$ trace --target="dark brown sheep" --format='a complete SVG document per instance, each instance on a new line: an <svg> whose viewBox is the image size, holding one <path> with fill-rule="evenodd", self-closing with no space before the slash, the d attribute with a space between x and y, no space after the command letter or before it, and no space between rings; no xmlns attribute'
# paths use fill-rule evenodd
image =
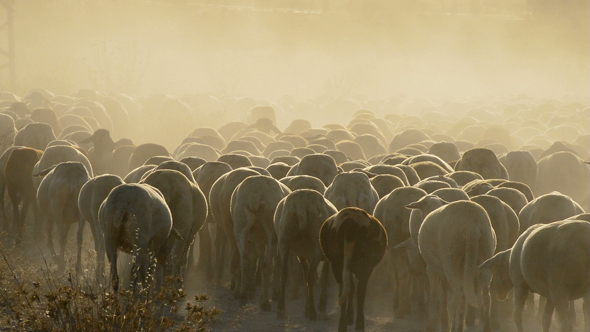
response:
<svg viewBox="0 0 590 332"><path fill-rule="evenodd" d="M354 317L352 300L355 293L355 288L352 279L353 274L358 280L356 292L357 298L357 308L356 331L364 331L364 304L368 281L373 269L383 258L387 245L387 235L385 229L378 220L360 208L350 207L342 210L325 221L320 231L320 244L325 255L332 265L333 274L339 286L339 304L341 308L338 332L346 331L348 324L354 322Z"/></svg>

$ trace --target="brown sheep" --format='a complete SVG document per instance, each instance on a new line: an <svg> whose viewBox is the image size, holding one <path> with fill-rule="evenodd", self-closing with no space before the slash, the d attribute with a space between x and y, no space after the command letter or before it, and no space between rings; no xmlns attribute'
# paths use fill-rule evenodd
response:
<svg viewBox="0 0 590 332"><path fill-rule="evenodd" d="M32 176L34 167L41 157L44 152L32 148L24 147L15 149L10 153L4 169L4 173L6 180L6 186L13 208L13 218L12 229L16 236L16 244L18 245L22 239L22 234L27 212L31 204L35 219L35 229L39 229L38 221L39 215L38 205L36 197L36 189L33 183ZM22 202L22 208L20 207Z"/></svg>
<svg viewBox="0 0 590 332"><path fill-rule="evenodd" d="M356 288L357 308L357 317L355 327L357 331L364 331L364 305L368 281L374 268L383 258L387 245L387 233L379 221L364 210L348 206L326 220L320 229L320 243L325 256L331 264L334 276L339 286L339 294L340 316L338 330L340 332L346 331L348 325L354 321L353 305L352 301L355 294L355 289L352 275L356 276L358 283Z"/></svg>

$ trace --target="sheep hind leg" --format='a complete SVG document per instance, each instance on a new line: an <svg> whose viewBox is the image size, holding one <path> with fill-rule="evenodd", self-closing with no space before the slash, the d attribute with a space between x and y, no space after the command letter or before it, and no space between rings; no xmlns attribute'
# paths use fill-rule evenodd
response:
<svg viewBox="0 0 590 332"><path fill-rule="evenodd" d="M319 297L318 310L321 314L326 312L328 293L329 280L330 268L330 262L324 257L321 276L320 281L320 293Z"/></svg>
<svg viewBox="0 0 590 332"><path fill-rule="evenodd" d="M30 200L25 197L22 202L22 206L21 211L18 217L19 217L17 235L16 242L17 240L17 245L21 243L26 221L27 212L30 206L32 205ZM36 212L35 214L34 213L35 217L37 216Z"/></svg>
<svg viewBox="0 0 590 332"><path fill-rule="evenodd" d="M54 248L53 241L53 232L54 224L52 219L51 218L47 218L47 245L54 261L57 257L57 255Z"/></svg>
<svg viewBox="0 0 590 332"><path fill-rule="evenodd" d="M280 250L281 254L279 258L280 264L278 264L281 271L280 284L279 292L278 296L277 313L277 318L284 319L286 315L285 312L285 293L287 285L288 267L289 247L286 247L282 250Z"/></svg>
<svg viewBox="0 0 590 332"><path fill-rule="evenodd" d="M523 310L528 297L529 293L527 289L521 285L516 285L514 292L514 307L513 318L518 332L523 332L523 325L522 321L523 315Z"/></svg>
<svg viewBox="0 0 590 332"><path fill-rule="evenodd" d="M583 297L583 305L582 307L584 319L584 331L590 331L590 293L589 293Z"/></svg>
<svg viewBox="0 0 590 332"><path fill-rule="evenodd" d="M315 305L315 287L317 276L317 268L319 264L319 258L313 258L310 263L308 269L305 273L306 285L307 290L306 307L306 317L313 321L317 319L317 313Z"/></svg>
<svg viewBox="0 0 590 332"><path fill-rule="evenodd" d="M86 220L82 217L81 217L78 223L77 238L77 250L76 263L75 270L76 268L76 273L80 274L82 271L82 259L81 257L83 241L84 227L85 229Z"/></svg>
<svg viewBox="0 0 590 332"><path fill-rule="evenodd" d="M20 196L17 190L11 190L8 194L12 207L13 214L12 217L11 232L16 238L16 245L19 245L22 239L22 235L20 231L21 229L20 206Z"/></svg>
<svg viewBox="0 0 590 332"><path fill-rule="evenodd" d="M351 277L350 290L347 301L347 309L346 313L347 317L347 321L348 325L353 325L354 323L354 310L353 301L355 293L355 282L351 271Z"/></svg>
<svg viewBox="0 0 590 332"><path fill-rule="evenodd" d="M553 314L555 307L553 301L550 299L545 300L545 304L542 316L542 324L543 332L548 332L550 327ZM562 308L563 306L558 307L559 315L564 323L567 319L567 302L565 302L565 308ZM564 329L562 331L570 331ZM564 309L566 310L559 310Z"/></svg>
<svg viewBox="0 0 590 332"><path fill-rule="evenodd" d="M260 255L259 262L260 260L260 268L262 275L262 289L261 302L260 306L263 311L271 311L270 296L270 290L272 270L272 261L273 257L271 248L267 248L266 255Z"/></svg>
<svg viewBox="0 0 590 332"><path fill-rule="evenodd" d="M212 242L211 237L208 226L206 222L199 232L199 254L198 261L196 265L198 271L203 271L206 280L211 280L213 276L213 267L211 258L212 256ZM194 258L188 260L189 264L188 269L192 269L194 262ZM194 241L191 245L189 252L191 257L193 255L193 248L196 241Z"/></svg>
<svg viewBox="0 0 590 332"><path fill-rule="evenodd" d="M365 326L364 307L369 276L364 276L359 279L357 290L357 313L355 331L365 331Z"/></svg>
<svg viewBox="0 0 590 332"><path fill-rule="evenodd" d="M68 224L63 224L58 227L59 231L60 252L59 256L58 265L58 271L62 272L65 271L65 253L67 242L67 237L69 232L70 226L69 222Z"/></svg>

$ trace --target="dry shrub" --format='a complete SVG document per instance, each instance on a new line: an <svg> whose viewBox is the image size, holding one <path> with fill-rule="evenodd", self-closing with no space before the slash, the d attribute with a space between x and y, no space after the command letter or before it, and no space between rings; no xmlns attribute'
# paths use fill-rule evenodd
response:
<svg viewBox="0 0 590 332"><path fill-rule="evenodd" d="M193 302L187 302L184 290L176 286L181 281L179 277L168 277L159 291L155 291L152 286L139 291L123 290L112 292L110 288L71 274L61 277L54 276L47 264L41 266L29 263L17 253L0 250L3 262L0 262L0 329L19 331L181 331L205 331L209 323L220 313L219 309L206 307L205 302L210 298L206 295L196 295ZM182 302L185 306L184 310L180 308Z"/></svg>

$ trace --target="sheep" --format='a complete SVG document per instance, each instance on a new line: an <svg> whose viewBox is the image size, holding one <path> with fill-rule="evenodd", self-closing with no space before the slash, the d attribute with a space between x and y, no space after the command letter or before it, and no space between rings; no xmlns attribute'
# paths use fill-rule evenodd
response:
<svg viewBox="0 0 590 332"><path fill-rule="evenodd" d="M357 331L364 331L364 305L368 281L374 268L382 259L388 244L386 231L379 221L364 210L352 206L341 210L336 214L328 218L323 224L320 230L320 243L322 250L332 267L333 274L339 286L339 296L340 314L338 332L346 331L348 324L354 321L353 305L352 301L355 294L357 299L357 315L355 327ZM353 274L357 278L356 293L354 283L352 279Z"/></svg>
<svg viewBox="0 0 590 332"><path fill-rule="evenodd" d="M277 162L279 163L274 163L266 167L267 171L271 174L272 177L278 180L285 178L287 174L290 170L291 166L281 162Z"/></svg>
<svg viewBox="0 0 590 332"><path fill-rule="evenodd" d="M45 123L52 127L53 132L56 136L61 132L61 128L57 120L57 117L54 111L48 108L36 108L32 110L30 117L34 122L40 123Z"/></svg>
<svg viewBox="0 0 590 332"><path fill-rule="evenodd" d="M159 156L153 156L146 160L143 165L153 165L157 166L164 162L174 160L172 157L168 156L163 156L157 155Z"/></svg>
<svg viewBox="0 0 590 332"><path fill-rule="evenodd" d="M142 165L131 171L126 175L123 179L125 183L139 183L144 175L147 173L151 172L152 170L156 168L156 165Z"/></svg>
<svg viewBox="0 0 590 332"><path fill-rule="evenodd" d="M478 173L485 179L504 179L508 180L508 174L505 167L500 163L494 152L489 149L483 148L474 148L465 152L457 162L454 168L457 171L472 171Z"/></svg>
<svg viewBox="0 0 590 332"><path fill-rule="evenodd" d="M270 165L270 161L267 158L259 156L248 156L248 159L252 162L253 166L264 168L266 168Z"/></svg>
<svg viewBox="0 0 590 332"><path fill-rule="evenodd" d="M377 191L373 188L367 175L363 173L352 172L338 174L326 190L324 196L329 200L340 210L346 207L357 207L371 212L374 210L379 198Z"/></svg>
<svg viewBox="0 0 590 332"><path fill-rule="evenodd" d="M479 174L474 172L468 171L454 171L454 172L444 175L446 177L453 179L459 186L463 186L468 183L474 180L483 180L483 177Z"/></svg>
<svg viewBox="0 0 590 332"><path fill-rule="evenodd" d="M272 142L268 144L262 152L262 155L268 158L271 153L278 150L285 150L290 152L290 151L294 149L294 145L290 143L285 141L275 141L277 142Z"/></svg>
<svg viewBox="0 0 590 332"><path fill-rule="evenodd" d="M374 187L378 194L380 199L390 193L395 189L405 186L403 182L399 177L389 174L380 174L370 179L371 185Z"/></svg>
<svg viewBox="0 0 590 332"><path fill-rule="evenodd" d="M414 186L417 188L419 188L424 190L428 193L432 193L436 190L444 188L451 188L451 186L446 182L434 180L427 180L425 181L423 180Z"/></svg>
<svg viewBox="0 0 590 332"><path fill-rule="evenodd" d="M497 284L503 290L502 295L504 299L512 287L514 287L514 307L513 318L518 331L523 332L522 313L529 292L534 292L547 298L542 320L543 332L549 331L553 310L556 308L562 324L562 331L572 331L572 325L568 311L569 301L584 297L585 332L590 328L589 318L588 297L590 290L590 263L589 258L590 246L587 239L590 235L590 224L586 221L572 219L552 222L548 224L537 224L530 227L521 234L512 248L498 253L480 265L479 269L491 269L495 279L502 281Z"/></svg>
<svg viewBox="0 0 590 332"><path fill-rule="evenodd" d="M448 163L454 161L459 160L461 156L459 150L456 145L450 142L439 142L432 145L427 152L429 154L435 155L443 160Z"/></svg>
<svg viewBox="0 0 590 332"><path fill-rule="evenodd" d="M393 175L399 178L404 184L406 186L410 184L409 180L404 170L397 166L385 165L378 164L363 169L373 174L388 174ZM417 182L420 180L416 181Z"/></svg>
<svg viewBox="0 0 590 332"><path fill-rule="evenodd" d="M113 152L111 160L111 164L108 172L117 175L121 177L125 177L129 172L129 160L135 149L135 146L131 145L123 145L116 148Z"/></svg>
<svg viewBox="0 0 590 332"><path fill-rule="evenodd" d="M435 155L427 154L419 154L421 155L413 156L408 158L401 163L404 165L410 165L410 166L417 163L427 161L431 162L443 168L446 172L445 174L453 171L452 167L446 162L439 157Z"/></svg>
<svg viewBox="0 0 590 332"><path fill-rule="evenodd" d="M78 208L82 217L80 221L79 228L84 228L87 221L93 236L97 259L96 276L97 280L101 280L104 273L104 258L105 252L103 231L99 222L99 209L102 203L106 198L112 189L119 185L125 183L119 176L111 174L104 174L90 179L81 187L78 199Z"/></svg>
<svg viewBox="0 0 590 332"><path fill-rule="evenodd" d="M298 257L304 272L307 291L305 310L305 317L311 320L317 319L314 293L316 273L319 262L324 258L319 241L320 228L327 218L337 213L337 209L317 191L310 189L299 189L294 191L280 201L274 215L274 225L278 240L278 263L281 274L281 283L277 308L277 316L283 319L285 315L285 292L288 273L289 257L291 252Z"/></svg>
<svg viewBox="0 0 590 332"><path fill-rule="evenodd" d="M260 304L262 311L270 311L269 293L272 264L277 243L277 237L274 228L273 220L276 207L281 200L291 192L286 186L269 176L257 175L244 179L235 189L231 197L231 216L234 228L233 233L238 248L240 269L238 275L236 288L240 289L240 298L244 300L252 297L254 290L253 278L255 273L255 256L261 257L259 265L262 269L263 283L263 291Z"/></svg>
<svg viewBox="0 0 590 332"><path fill-rule="evenodd" d="M496 197L487 195L479 195L470 199L482 206L487 212L496 235L497 243L495 253L506 250L512 247L519 235L519 221L515 212L505 203ZM498 307L501 305L498 300L502 293L502 289L496 289L494 280L492 276L492 285L491 289L494 293L498 292L497 296L492 297L491 308L491 321L493 330L499 327Z"/></svg>
<svg viewBox="0 0 590 332"><path fill-rule="evenodd" d="M178 159L189 157L189 156L200 157L208 161L213 161L217 159L220 154L212 147L208 145L195 143L189 143L186 147L175 156Z"/></svg>
<svg viewBox="0 0 590 332"><path fill-rule="evenodd" d="M33 169L35 165L39 160L43 152L32 148L24 147L12 150L9 156L3 171L6 181L6 186L13 208L13 218L12 229L16 238L17 245L22 241L22 233L26 216L29 206L32 206L35 219L35 226L38 226L39 214L36 196L36 189L32 181ZM22 209L20 206L22 201Z"/></svg>
<svg viewBox="0 0 590 332"><path fill-rule="evenodd" d="M418 247L426 263L430 285L428 329L434 330L438 324L442 323L442 330L446 330L446 321L443 317L445 310L444 292L449 291L449 316L452 320L452 330L462 331L464 321L463 316L465 303L475 307L483 307L483 313L481 319L484 325L484 331L490 331L490 322L489 311L490 307L489 288L491 273L476 270L478 266L493 255L496 247L496 237L489 218L484 208L473 202L461 200L447 204L444 204L430 213L425 217L418 234ZM412 209L419 209L424 212L433 196L425 196L421 200L408 205Z"/></svg>
<svg viewBox="0 0 590 332"><path fill-rule="evenodd" d="M515 181L524 183L534 188L537 178L538 168L536 160L529 151L511 151L502 159L504 159L503 163L508 173L508 177L510 181Z"/></svg>
<svg viewBox="0 0 590 332"><path fill-rule="evenodd" d="M424 190L413 187L401 187L395 189L389 194L380 199L374 210L374 215L382 224L386 230L388 237L389 246L394 247L410 238L409 229L410 210L405 209L405 205L409 204L418 200L427 194ZM385 262L389 265L382 267L382 273L378 274L388 280L393 279L395 290L393 301L393 309L397 318L402 318L408 313L410 301L410 286L412 281L408 278L409 268L409 263L402 253L398 251L389 251Z"/></svg>
<svg viewBox="0 0 590 332"><path fill-rule="evenodd" d="M369 159L377 155L386 153L386 149L382 142L385 142L384 136L382 141L374 135L370 134L363 134L355 137L353 141L360 145L367 159Z"/></svg>
<svg viewBox="0 0 590 332"><path fill-rule="evenodd" d="M78 197L82 186L89 180L90 176L89 172L85 165L80 162L74 161L67 161L58 164L33 175L36 176L44 176L39 186L37 193L37 197L40 212L45 216L47 223L47 243L53 257L58 262L58 269L63 271L65 267L64 255L68 232L71 224L80 221L82 217L78 208ZM81 249L83 238L83 228L79 226L77 237L77 250L76 271L81 272ZM53 231L54 226L58 227L60 250L59 256L56 255L53 244Z"/></svg>
<svg viewBox="0 0 590 332"><path fill-rule="evenodd" d="M128 165L128 171L131 171L142 165L151 157L156 156L171 156L167 149L163 146L158 144L150 143L146 143L140 145L135 148L133 152L129 158Z"/></svg>
<svg viewBox="0 0 590 332"><path fill-rule="evenodd" d="M33 123L27 125L16 134L14 140L14 146L25 146L37 149L38 150L45 150L48 143L56 139L56 137L52 128L50 125L43 123Z"/></svg>
<svg viewBox="0 0 590 332"><path fill-rule="evenodd" d="M208 208L207 220L206 223L199 233L199 258L197 268L199 271L203 271L208 280L212 280L213 276L213 270L212 259L213 255L211 233L210 235L208 224L215 224L215 220L211 211L211 203L209 199L209 196L212 186L218 178L232 170L231 166L226 163L217 161L212 162L207 162L195 170L193 174L197 183L205 196L207 202ZM186 268L190 268L193 261L192 257L193 251L189 250L189 266Z"/></svg>
<svg viewBox="0 0 590 332"><path fill-rule="evenodd" d="M295 148L290 151L289 156L300 158L300 159L307 155L310 155L318 153L314 150L310 148L305 147L301 147L299 148Z"/></svg>
<svg viewBox="0 0 590 332"><path fill-rule="evenodd" d="M532 201L535 197L530 187L527 185L521 182L510 181L506 181L501 183L497 185L497 188L511 188L515 189L519 191L525 196L527 201Z"/></svg>
<svg viewBox="0 0 590 332"><path fill-rule="evenodd" d="M571 152L557 152L546 157L540 160L538 164L538 175L535 190L535 195L542 195L552 191L558 191L571 197L577 202L588 208L588 202L590 194L590 169L587 164Z"/></svg>
<svg viewBox="0 0 590 332"><path fill-rule="evenodd" d="M240 167L245 167L252 166L252 162L245 156L231 153L227 154L224 154L220 156L217 160L217 161L226 163L232 167L232 169L236 169Z"/></svg>
<svg viewBox="0 0 590 332"><path fill-rule="evenodd" d="M0 224L5 226L6 222L6 213L4 204L5 200L6 178L4 174L5 165L12 151L21 148L25 148L22 146L11 146L0 155Z"/></svg>
<svg viewBox="0 0 590 332"><path fill-rule="evenodd" d="M389 145L389 152L394 152L407 146L408 145L430 139L425 133L417 129L408 129L396 135L391 141Z"/></svg>
<svg viewBox="0 0 590 332"><path fill-rule="evenodd" d="M236 276L239 272L239 255L238 250L233 231L234 228L232 216L230 211L231 203L231 197L236 187L247 177L262 174L257 171L249 168L238 168L219 177L212 186L209 195L209 201L211 208L211 212L218 226L216 240L217 268L216 278L221 280L224 266L223 261L224 247L227 240L231 246L230 271L233 276L232 287L235 297L239 296L239 289L235 287Z"/></svg>
<svg viewBox="0 0 590 332"><path fill-rule="evenodd" d="M283 178L279 181L287 186L292 191L300 189L312 189L317 191L323 195L325 193L326 189L325 185L317 178L312 176L306 175L298 175L294 176L290 176Z"/></svg>
<svg viewBox="0 0 590 332"><path fill-rule="evenodd" d="M526 229L535 224L546 224L580 214L585 212L580 205L569 197L558 192L553 192L548 194L540 196L528 203L519 213L520 229L520 233L524 232Z"/></svg>
<svg viewBox="0 0 590 332"><path fill-rule="evenodd" d="M229 141L225 148L220 151L224 154L226 154L239 151L246 151L251 154L254 155L261 155L260 151L258 149L255 144L249 141L238 140Z"/></svg>
<svg viewBox="0 0 590 332"><path fill-rule="evenodd" d="M105 129L97 129L90 137L80 143L92 143L94 149L89 152L89 158L93 166L93 169L96 175L104 174L109 172L111 165L111 161L113 156L113 152L115 148L115 143L110 136L110 132Z"/></svg>
<svg viewBox="0 0 590 332"><path fill-rule="evenodd" d="M112 189L99 208L99 222L104 234L104 242L106 254L111 266L110 271L112 286L116 293L119 288L119 278L117 268L117 262L118 250L134 255L134 261L131 281L133 285L139 280L145 287L148 282L148 271L150 254L154 254L158 264L165 265L169 250L166 244L172 229L172 215L161 193L156 189L146 184L122 184ZM162 280L156 280L157 284Z"/></svg>
<svg viewBox="0 0 590 332"><path fill-rule="evenodd" d="M195 169L196 169L201 166L207 162L205 159L197 157L186 157L179 160L182 163L186 164L193 173Z"/></svg>
<svg viewBox="0 0 590 332"><path fill-rule="evenodd" d="M338 173L338 169L335 160L330 156L322 154L314 154L303 157L298 164L292 167L287 176L300 175L308 175L316 177L322 181L325 186L329 186L332 182Z"/></svg>
<svg viewBox="0 0 590 332"><path fill-rule="evenodd" d="M176 170L170 169L157 169L139 182L150 185L160 191L164 198L170 210L174 229L183 235L183 240L179 241L173 237L169 237L167 246L171 249L170 256L167 260L169 271L167 271L167 275L178 275L183 276L186 268L188 251L192 244L197 233L202 227L206 220L208 212L207 203L205 197L197 185L182 173Z"/></svg>
<svg viewBox="0 0 590 332"><path fill-rule="evenodd" d="M528 202L525 195L519 191L513 188L502 187L498 188L498 187L487 192L486 195L494 196L497 197L510 206L517 215L519 214L522 209Z"/></svg>
<svg viewBox="0 0 590 332"><path fill-rule="evenodd" d="M93 175L93 169L87 157L78 148L71 146L58 145L47 147L40 159L35 165L33 169L33 174L37 174L61 162L74 161L82 163L86 169L91 178ZM37 178L32 181L38 189L41 181Z"/></svg>
<svg viewBox="0 0 590 332"><path fill-rule="evenodd" d="M15 140L15 136L17 131L14 120L9 116L4 114L0 114L0 154L4 152L8 148L13 145Z"/></svg>
<svg viewBox="0 0 590 332"><path fill-rule="evenodd" d="M168 160L170 161L165 161L156 166L155 168L143 174L140 181L146 178L150 174L158 170L162 170L166 169L171 170L175 170L181 173L192 183L196 183L195 179L189 167L184 163L173 160Z"/></svg>
<svg viewBox="0 0 590 332"><path fill-rule="evenodd" d="M402 170L406 176L409 185L414 185L420 181L421 179L418 174L416 170L412 167L408 165L403 165L399 164L394 166L395 167Z"/></svg>

